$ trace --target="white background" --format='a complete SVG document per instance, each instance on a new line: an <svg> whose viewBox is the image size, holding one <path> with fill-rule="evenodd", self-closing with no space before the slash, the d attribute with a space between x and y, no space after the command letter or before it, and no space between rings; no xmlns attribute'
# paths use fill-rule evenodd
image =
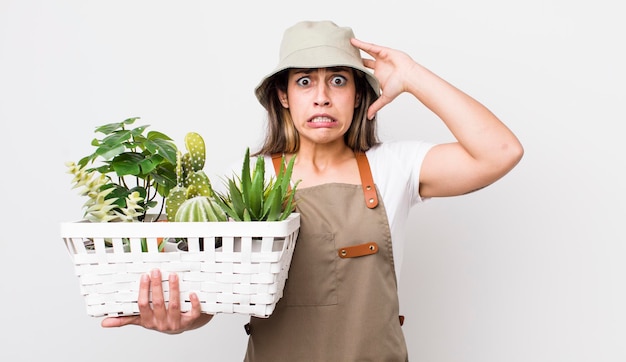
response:
<svg viewBox="0 0 626 362"><path fill-rule="evenodd" d="M173 337L138 328L102 329L97 318L87 317L70 258L59 235L59 222L80 219L83 200L71 188L64 161L75 160L92 151L89 144L96 126L138 115L151 128L181 140L187 131L198 131L208 142L208 171L222 169L243 155L246 146L257 147L263 127L263 111L253 95L253 87L276 64L282 30L300 20L330 19L343 26L351 26L360 39L404 50L430 69L487 105L519 136L527 152L518 167L494 185L468 196L435 200L413 210L401 279L401 311L407 317L404 329L412 361L437 362L626 361L626 251L623 221L626 201L624 129L625 82L624 23L619 1L530 0L519 2L488 0L376 1L170 1L0 0L0 128L2 236L0 241L1 311L0 361L239 361L245 350L244 316L220 315L204 328ZM438 142L449 141L451 136L437 119L413 98L402 96L378 114L383 140L412 138Z"/></svg>

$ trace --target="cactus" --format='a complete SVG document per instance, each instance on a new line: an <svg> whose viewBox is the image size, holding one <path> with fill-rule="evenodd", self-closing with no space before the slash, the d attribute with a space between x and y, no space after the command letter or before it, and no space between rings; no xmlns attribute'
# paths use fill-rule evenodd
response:
<svg viewBox="0 0 626 362"><path fill-rule="evenodd" d="M227 216L217 203L207 196L196 196L184 201L180 206L176 214L175 219L176 222L206 222L227 221Z"/></svg>
<svg viewBox="0 0 626 362"><path fill-rule="evenodd" d="M171 189L169 194L165 201L166 214L168 220L174 220L177 211L180 206L187 198L187 190L183 183L182 162L182 155L180 151L177 152L176 174L177 182L175 187Z"/></svg>
<svg viewBox="0 0 626 362"><path fill-rule="evenodd" d="M190 132L186 134L184 139L186 147L190 156L190 163L191 167L194 171L198 171L203 169L205 164L206 147L203 138L198 134L194 132Z"/></svg>
<svg viewBox="0 0 626 362"><path fill-rule="evenodd" d="M211 199L214 195L210 181L208 177L203 170L206 158L206 149L204 140L198 133L190 132L186 134L184 141L188 153L182 154L179 150L177 154L176 173L177 183L175 187L171 189L165 203L168 220L177 220L177 214L182 205L187 201L196 198L204 198ZM198 211L198 214L192 213L187 215L188 217L196 215L202 219L196 220L187 219L184 221L208 221ZM221 218L217 215L215 220L210 221L226 221L226 218Z"/></svg>

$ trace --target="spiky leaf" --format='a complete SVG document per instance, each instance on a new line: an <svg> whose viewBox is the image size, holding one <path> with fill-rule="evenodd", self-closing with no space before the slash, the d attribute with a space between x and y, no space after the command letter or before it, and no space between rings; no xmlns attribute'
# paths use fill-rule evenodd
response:
<svg viewBox="0 0 626 362"><path fill-rule="evenodd" d="M293 187L293 191L289 186L295 160L295 155L286 166L284 159L276 178L265 179L265 163L263 155L257 157L254 171L250 173L250 152L248 147L245 153L241 175L226 179L227 194L216 193L215 198L226 213L237 221L274 221L283 220L294 211L294 194L297 183Z"/></svg>

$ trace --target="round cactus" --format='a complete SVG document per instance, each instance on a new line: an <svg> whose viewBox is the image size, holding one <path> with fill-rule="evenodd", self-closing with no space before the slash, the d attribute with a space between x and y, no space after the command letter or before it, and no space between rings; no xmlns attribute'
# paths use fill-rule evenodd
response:
<svg viewBox="0 0 626 362"><path fill-rule="evenodd" d="M175 222L200 222L223 221L227 221L227 216L217 204L211 199L205 196L197 196L186 200L181 204L175 216Z"/></svg>
<svg viewBox="0 0 626 362"><path fill-rule="evenodd" d="M177 211L186 200L202 196L209 198L213 197L213 192L209 178L202 169L205 165L206 149L204 140L198 133L190 132L185 135L185 145L188 152L184 154L178 151L176 168L177 184L170 192L166 200L166 213L169 220L176 220ZM205 220L208 221L221 221L219 220Z"/></svg>

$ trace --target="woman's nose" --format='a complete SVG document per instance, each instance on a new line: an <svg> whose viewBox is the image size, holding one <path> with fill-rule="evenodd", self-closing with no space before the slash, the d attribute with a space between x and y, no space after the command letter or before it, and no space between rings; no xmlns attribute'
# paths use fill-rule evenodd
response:
<svg viewBox="0 0 626 362"><path fill-rule="evenodd" d="M330 105L330 101L329 92L328 86L323 82L320 82L318 86L317 87L317 91L315 101L315 105L326 106Z"/></svg>

